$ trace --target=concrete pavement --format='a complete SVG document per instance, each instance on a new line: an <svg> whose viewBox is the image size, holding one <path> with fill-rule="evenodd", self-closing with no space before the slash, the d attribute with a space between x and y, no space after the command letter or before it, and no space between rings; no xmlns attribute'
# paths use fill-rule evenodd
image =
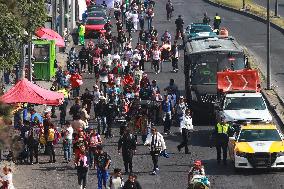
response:
<svg viewBox="0 0 284 189"><path fill-rule="evenodd" d="M152 166L151 159L148 153L148 149L143 146L139 146L136 156L134 158L134 170L138 175L138 179L141 183L143 189L179 189L186 188L187 178L187 172L193 160L200 159L204 162L206 171L213 188L219 189L228 188L232 189L247 188L257 189L284 188L283 173L281 172L248 171L241 173L235 173L232 165L223 166L223 165L218 166L215 160L216 153L214 148L209 148L209 133L213 126L195 126L195 132L191 135L190 146L191 155L187 155L178 152L176 148L181 138L177 133L177 128L173 128L173 135L165 137L168 151L170 154L170 159L160 158L160 173L156 176L149 176ZM211 6L201 0L172 0L175 6L174 19L179 14L183 14L186 24L201 21L204 12L207 12L212 17L217 11L223 19L222 25L228 28L230 33L238 39L242 44L246 46L257 56L261 70L265 70L265 25L247 17ZM34 189L39 188L54 189L65 188L74 189L78 188L76 174L72 164L62 164L62 155L61 146L58 146L56 150L58 163L54 164L42 164L30 166L20 166L14 175L16 188L29 188ZM272 29L272 36L273 68L272 73L283 73L273 76L273 83L279 83L279 78L283 80L284 69L281 64L284 40L282 35L277 31ZM156 79L161 89L166 86L170 78L174 78L180 89L184 91L183 60L181 56L180 63L180 73L174 74L169 72L171 68L170 63L165 63L163 73L154 76L148 63L146 69L150 79ZM166 22L165 7L166 0L158 0L155 8L156 16L154 20L154 24L161 36L165 29L169 29L170 33L174 35L175 26L173 22ZM114 129L115 137L104 141L107 150L112 157L112 169L116 167L123 167L121 156L116 153L118 134L118 129ZM95 170L91 170L89 174L89 179L88 188L96 188L96 180ZM83 90L86 87L91 88L94 83L94 77L91 75L85 75ZM47 157L40 157L41 162L47 161ZM281 86L284 87L284 80ZM94 125L94 120L90 123ZM158 130L163 130L160 126Z"/></svg>

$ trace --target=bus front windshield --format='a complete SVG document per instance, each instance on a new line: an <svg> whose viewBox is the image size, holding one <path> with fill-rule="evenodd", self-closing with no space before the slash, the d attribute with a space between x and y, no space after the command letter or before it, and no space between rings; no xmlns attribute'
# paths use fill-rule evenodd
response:
<svg viewBox="0 0 284 189"><path fill-rule="evenodd" d="M224 53L208 52L210 53L206 53L194 55L191 56L191 83L194 85L212 84L216 84L217 80L217 73L218 71L222 71L227 69L234 70L240 70L245 68L245 64L244 57L243 53Z"/></svg>

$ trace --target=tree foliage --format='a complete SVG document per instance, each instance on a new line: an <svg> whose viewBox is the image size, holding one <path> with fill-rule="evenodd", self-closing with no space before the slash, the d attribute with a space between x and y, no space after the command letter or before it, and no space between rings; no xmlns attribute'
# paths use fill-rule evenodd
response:
<svg viewBox="0 0 284 189"><path fill-rule="evenodd" d="M0 0L0 47L0 69L10 67L15 64L19 62L20 58L20 47L23 42L27 42L31 39L23 33L27 32L29 34L33 34L36 29L40 26L43 26L45 22L47 17L45 7L45 0Z"/></svg>

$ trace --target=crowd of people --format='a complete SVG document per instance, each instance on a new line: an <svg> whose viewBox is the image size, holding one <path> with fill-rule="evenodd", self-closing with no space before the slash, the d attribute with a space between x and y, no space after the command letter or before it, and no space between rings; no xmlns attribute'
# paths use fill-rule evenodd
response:
<svg viewBox="0 0 284 189"><path fill-rule="evenodd" d="M158 82L150 79L146 72L145 62L150 62L152 68L157 75L161 70L162 62L168 60L172 62L173 72L178 72L179 49L178 40L182 35L184 23L180 15L176 21L177 31L173 45L171 35L167 29L160 37L153 24L155 2L151 0L144 3L133 1L131 3L115 4L114 13L116 23L112 25L109 20L105 25L106 33L99 35L98 39L91 40L78 50L74 47L70 50L66 68L58 67L55 79L50 90L64 93L64 101L59 107L59 123L57 128L51 118L56 118L56 107L46 111L43 116L36 112L34 108L26 108L24 120L19 122L16 127L19 131L26 147L25 151L21 153L21 160L28 158L29 164L40 163L39 154L43 153L49 156L49 163L56 163L56 157L54 146L63 144L64 159L66 163L74 162L77 171L78 183L82 189L87 187L87 176L89 171L92 167L97 170L98 189L105 187L116 189L142 188L133 172L133 164L132 159L136 152L136 146L140 143L149 147L153 163L152 175L156 175L159 170L158 161L160 156L169 157L163 135L170 135L172 123L178 125L184 141L176 148L180 151L185 146L185 153L189 155L188 144L189 133L193 130L191 114L185 98L181 96L174 79L170 79L169 85L161 91ZM125 183L122 178L122 169L116 167L110 175L112 160L110 154L103 148L105 140L119 134L120 136L117 149L121 155L124 165L124 173L130 175ZM86 88L82 91L84 77L90 74L94 74L95 78L92 89ZM170 0L166 4L167 20L171 20L174 7ZM157 125L164 125L164 134L157 131ZM112 128L119 125L121 133L113 133ZM138 42L134 44L133 33L138 33ZM72 116L72 120L66 120L68 114ZM144 26L144 20L147 21L147 30ZM28 120L27 109L31 114ZM128 36L124 35L126 29ZM202 162L197 162L200 167ZM89 120L94 119L95 123Z"/></svg>

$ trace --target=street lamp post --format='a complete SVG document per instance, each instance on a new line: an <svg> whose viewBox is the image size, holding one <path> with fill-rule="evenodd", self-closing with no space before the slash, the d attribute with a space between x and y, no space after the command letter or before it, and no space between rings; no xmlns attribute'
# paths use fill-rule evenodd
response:
<svg viewBox="0 0 284 189"><path fill-rule="evenodd" d="M32 81L33 66L32 59L32 34L29 34L28 50L28 55L29 71L28 80L31 81Z"/></svg>
<svg viewBox="0 0 284 189"><path fill-rule="evenodd" d="M270 67L271 69L270 62L270 2L271 1L267 0L267 89L270 90L271 88L271 72Z"/></svg>
<svg viewBox="0 0 284 189"><path fill-rule="evenodd" d="M278 0L275 0L275 15L273 16L278 17Z"/></svg>

